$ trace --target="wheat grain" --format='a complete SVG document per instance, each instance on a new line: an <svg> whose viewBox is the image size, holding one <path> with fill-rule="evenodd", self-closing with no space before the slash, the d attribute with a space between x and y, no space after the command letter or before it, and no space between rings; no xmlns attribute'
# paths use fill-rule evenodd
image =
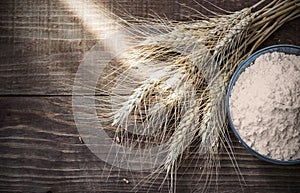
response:
<svg viewBox="0 0 300 193"><path fill-rule="evenodd" d="M196 97L195 90L191 95L190 102L188 106L187 111L181 116L181 120L180 123L173 134L171 139L169 148L167 156L165 161L164 162L163 167L166 169L167 175L171 174L171 178L176 174L176 162L180 161L180 159L179 158L186 149L191 143L197 130L197 128L199 124L199 105L197 100ZM171 189L173 190L175 181L171 179Z"/></svg>
<svg viewBox="0 0 300 193"><path fill-rule="evenodd" d="M127 101L122 105L123 107L118 110L115 114L114 117L114 121L112 124L113 126L118 125L122 125L125 121L127 126L127 124L129 115L136 109L139 108L140 105L143 99L145 99L155 88L159 83L159 81L146 81L148 82L144 82L140 87L136 88L131 96L130 96L128 101Z"/></svg>

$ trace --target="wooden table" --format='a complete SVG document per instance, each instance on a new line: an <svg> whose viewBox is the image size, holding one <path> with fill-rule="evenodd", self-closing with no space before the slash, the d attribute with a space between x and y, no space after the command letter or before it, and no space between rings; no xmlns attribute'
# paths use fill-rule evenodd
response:
<svg viewBox="0 0 300 193"><path fill-rule="evenodd" d="M81 141L73 119L72 106L72 86L77 69L85 53L91 49L97 42L96 37L85 29L83 22L67 7L57 0L9 0L0 2L0 151L0 192L130 192L141 178L145 178L151 171L127 171L106 165L103 161L93 154ZM233 137L234 150L237 162L243 175L244 181L240 181L228 158L222 156L218 182L213 181L209 192L274 192L300 192L300 165L288 166L281 166L267 163L258 159L245 150ZM186 1L181 4L174 0L161 0L123 1L103 0L104 5L117 14L125 10L135 16L146 17L153 12L173 20L187 20L186 16L194 17L195 15L187 6L200 10L208 14L191 0ZM199 181L201 172L197 158L192 156L185 162L179 171L177 188L177 192L189 192L204 185L204 180ZM300 18L287 23L272 35L261 47L284 43L300 45L299 24ZM240 0L221 1L213 0L212 2L225 9L235 11L255 3L257 0L244 1ZM153 183L147 182L142 186L138 187L138 192L168 192L167 184L159 189L164 176L160 175ZM205 1L199 1L212 9ZM85 2L101 2L92 0Z"/></svg>

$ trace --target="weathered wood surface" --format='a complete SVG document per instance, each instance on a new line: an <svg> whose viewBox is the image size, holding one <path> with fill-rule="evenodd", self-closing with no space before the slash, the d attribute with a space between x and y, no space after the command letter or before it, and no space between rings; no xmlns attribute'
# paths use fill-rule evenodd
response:
<svg viewBox="0 0 300 193"><path fill-rule="evenodd" d="M72 87L76 71L85 53L93 47L97 41L93 35L85 30L84 26L78 18L58 1L40 0L9 0L0 2L0 192L131 192L140 179L149 175L150 171L131 172L112 167L106 164L91 152L80 140L73 118L71 103ZM218 186L212 185L211 192L241 192L243 188L245 192L300 192L300 165L292 166L280 166L266 163L255 158L242 147L233 136L235 155L246 183L240 182L231 163L225 153L222 157L222 164L218 181ZM101 1L117 13L122 9L126 10L136 16L146 17L152 11L171 19L184 20L186 15L193 15L184 5L176 4L176 0L158 1ZM180 170L177 188L178 192L189 192L205 184L203 180L199 182L201 171L196 155L185 162ZM300 45L299 26L300 19L297 19L286 24L282 27L266 41L263 46L281 43L286 43ZM249 1L215 1L215 4L228 10L237 10L257 2L253 0ZM146 182L143 186L139 186L139 192L168 192L167 186L159 188L164 176L160 175L154 183ZM192 1L185 1L185 5L201 9ZM123 179L128 179L130 183L126 183Z"/></svg>
<svg viewBox="0 0 300 193"><path fill-rule="evenodd" d="M12 191L31 192L94 192L129 192L141 178L146 176L150 173L146 171L140 172L132 172L120 170L116 168L112 168L94 155L90 151L85 145L80 142L79 135L73 121L71 106L71 97L1 97L0 107L1 111L0 124L1 128L0 136L1 140L0 175L0 190L4 192ZM237 160L244 177L246 185L242 182L242 187L248 192L289 192L297 192L299 189L299 181L300 179L299 166L278 166L261 161L254 157L250 154L234 140L235 154ZM204 186L204 181L197 182L200 178L200 171L201 163L197 163L197 156L190 156L193 158L184 163L179 173L178 188L179 192L188 192L200 186ZM229 159L224 152L219 176L218 187L220 192L241 192L240 183ZM143 188L139 189L139 192L148 191L153 192L157 191L164 176L160 176L153 184L146 183ZM123 178L130 180L129 184L124 183ZM160 191L167 192L167 186ZM196 173L193 173L194 168Z"/></svg>

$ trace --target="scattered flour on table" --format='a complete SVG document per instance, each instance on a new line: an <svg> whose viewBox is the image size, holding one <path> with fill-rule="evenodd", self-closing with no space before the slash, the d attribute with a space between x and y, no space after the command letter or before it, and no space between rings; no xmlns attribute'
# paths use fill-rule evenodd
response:
<svg viewBox="0 0 300 193"><path fill-rule="evenodd" d="M230 103L230 111L233 123L241 138L252 148L261 154L277 160L294 160L300 157L300 56L286 54L278 52L263 54L255 60L254 64L249 67L240 75L231 92Z"/></svg>

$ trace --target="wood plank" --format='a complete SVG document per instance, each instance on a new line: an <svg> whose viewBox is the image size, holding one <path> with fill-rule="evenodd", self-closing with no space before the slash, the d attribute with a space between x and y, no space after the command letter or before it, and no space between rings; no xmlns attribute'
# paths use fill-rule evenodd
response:
<svg viewBox="0 0 300 193"><path fill-rule="evenodd" d="M141 179L147 177L151 171L128 171L110 166L93 154L79 139L79 134L74 123L71 105L71 97L51 97L0 97L0 192L18 192L48 192L131 192ZM266 163L257 159L244 149L233 136L233 143L235 151L235 156L247 185L240 182L230 160L224 151L221 155L221 168L219 172L219 178L216 183L213 177L210 192L216 191L216 186L220 192L240 192L242 187L248 192L256 192L262 189L266 192L296 192L300 190L300 165L288 166L280 166ZM204 186L205 180L200 178L203 157L195 154L184 161L178 173L178 192L188 192L194 189ZM142 186L138 184L138 192L157 192L164 177L164 172L153 183L147 182ZM169 192L166 184L159 192ZM129 184L123 182L124 178L130 180ZM99 148L103 148L103 144L99 144Z"/></svg>
<svg viewBox="0 0 300 193"><path fill-rule="evenodd" d="M25 192L31 191L44 192L51 190L53 192L72 192L93 191L98 190L102 192L128 191L132 188L132 184L128 185L121 180L124 178L130 178L131 174L125 171L119 171L117 168L110 171L110 167L106 165L89 151L85 145L80 143L79 136L72 120L73 119L70 107L70 97L60 98L33 98L20 97L16 98L1 98L1 129L0 133L1 139L1 162L0 186L4 192L11 190Z"/></svg>
<svg viewBox="0 0 300 193"><path fill-rule="evenodd" d="M1 17L0 32L0 95L71 95L74 78L80 63L83 59L85 53L91 49L97 42L97 38L86 30L81 20L75 17L73 13L57 1L45 1L30 0L26 1L16 0L11 0L0 3L0 19ZM122 1L118 3L112 3L115 1L105 1L106 5L116 12L127 11L133 15L146 17L151 13L143 11L151 9L155 12L166 15L168 19L184 20L183 15L192 15L192 11L188 12L188 7L198 8L205 11L199 6L194 7L194 1L185 1L185 5L176 4L174 0L162 1L155 0L151 3L141 4L131 1ZM263 47L274 44L291 44L300 45L299 26L300 18L299 18L284 25L269 38L261 47ZM212 1L224 9L232 10L236 10L255 3L257 1L236 1L232 7L232 2L216 1Z"/></svg>

